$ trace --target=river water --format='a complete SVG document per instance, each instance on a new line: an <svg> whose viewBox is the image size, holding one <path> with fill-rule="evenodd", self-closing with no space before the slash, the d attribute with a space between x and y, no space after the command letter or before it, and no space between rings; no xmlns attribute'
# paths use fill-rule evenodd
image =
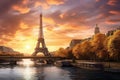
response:
<svg viewBox="0 0 120 80"><path fill-rule="evenodd" d="M120 80L120 74L116 73L118 74L107 73L98 71L84 70L79 68L71 67L63 67L65 68L57 67L52 65L48 65L40 66L39 65L33 66L34 62L28 59L25 59L20 62L19 63L17 66L13 66L7 65L9 66L3 65L5 66L1 65L0 66L0 80Z"/></svg>

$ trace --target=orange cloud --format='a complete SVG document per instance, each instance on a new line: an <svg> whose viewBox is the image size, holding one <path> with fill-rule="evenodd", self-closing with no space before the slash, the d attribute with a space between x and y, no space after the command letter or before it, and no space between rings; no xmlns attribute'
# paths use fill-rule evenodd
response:
<svg viewBox="0 0 120 80"><path fill-rule="evenodd" d="M107 4L112 6L116 5L117 0L109 0Z"/></svg>
<svg viewBox="0 0 120 80"><path fill-rule="evenodd" d="M51 18L49 18L43 17L43 21L48 24L55 24L54 20Z"/></svg>
<svg viewBox="0 0 120 80"><path fill-rule="evenodd" d="M22 4L26 5L29 1L30 0L22 0Z"/></svg>
<svg viewBox="0 0 120 80"><path fill-rule="evenodd" d="M41 6L43 9L48 9L52 6L50 5L56 5L65 4L63 3L67 0L45 0L47 1L39 2L41 1L36 1L35 3L35 7Z"/></svg>
<svg viewBox="0 0 120 80"><path fill-rule="evenodd" d="M28 13L30 10L31 9L27 7L17 6L19 5L14 5L12 8L17 11L18 11L22 14Z"/></svg>
<svg viewBox="0 0 120 80"><path fill-rule="evenodd" d="M71 38L67 36L63 33L59 33L59 31L50 30L46 28L44 28L44 35L47 46L50 51L54 51L61 47L67 47L68 46L71 39Z"/></svg>
<svg viewBox="0 0 120 80"><path fill-rule="evenodd" d="M70 23L69 24L57 24L57 26L56 27L54 27L51 29L51 32L55 32L52 34L49 35L50 36L50 35L54 35L53 37L55 37L60 39L68 39L68 40L71 40L72 38L87 38L87 37L90 37L93 34L91 33L92 30L91 29L90 30L88 26L77 26ZM48 28L47 29L50 30ZM90 32L91 34L89 34ZM87 32L86 31L87 31ZM57 34L57 35L56 35ZM61 34L61 35L60 35ZM56 36L55 35L56 35ZM86 35L86 36L85 36ZM57 41L58 41L58 40Z"/></svg>
<svg viewBox="0 0 120 80"><path fill-rule="evenodd" d="M21 29L25 29L29 28L28 25L23 22L20 23L20 27Z"/></svg>
<svg viewBox="0 0 120 80"><path fill-rule="evenodd" d="M66 0L46 0L47 3L53 5L65 4L64 3L64 1Z"/></svg>
<svg viewBox="0 0 120 80"><path fill-rule="evenodd" d="M22 0L20 5L16 4L18 5L14 5L13 4L12 9L18 11L22 14L28 13L30 10L31 9L27 7L27 5L29 2L29 0Z"/></svg>
<svg viewBox="0 0 120 80"><path fill-rule="evenodd" d="M94 1L99 2L101 0L96 0Z"/></svg>
<svg viewBox="0 0 120 80"><path fill-rule="evenodd" d="M67 23L65 24L61 24L57 25L60 27L60 30L69 31L69 30L74 31L83 30L87 29L88 26L84 27L86 26L79 25L75 25L71 23Z"/></svg>
<svg viewBox="0 0 120 80"><path fill-rule="evenodd" d="M74 38L78 39L82 39L90 37L94 34L92 29L87 26L72 26L71 25L70 30L68 26L68 30L66 29L67 33L64 35L66 35L72 38L73 39ZM68 31L69 31L71 32L68 32ZM70 24L69 25L70 27Z"/></svg>
<svg viewBox="0 0 120 80"><path fill-rule="evenodd" d="M120 11L109 11L109 13L117 15L120 15Z"/></svg>
<svg viewBox="0 0 120 80"><path fill-rule="evenodd" d="M115 19L117 20L108 20L104 23L111 24L115 24L120 22L120 19Z"/></svg>
<svg viewBox="0 0 120 80"><path fill-rule="evenodd" d="M43 2L40 2L36 1L35 3L35 7L39 7L40 6L44 9L49 9L50 7L47 3Z"/></svg>
<svg viewBox="0 0 120 80"><path fill-rule="evenodd" d="M59 14L60 18L64 18L64 14L60 14L60 16Z"/></svg>

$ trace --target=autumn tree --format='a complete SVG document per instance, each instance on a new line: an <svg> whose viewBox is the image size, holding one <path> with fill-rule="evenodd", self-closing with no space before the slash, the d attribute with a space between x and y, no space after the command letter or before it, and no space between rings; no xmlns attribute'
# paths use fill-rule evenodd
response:
<svg viewBox="0 0 120 80"><path fill-rule="evenodd" d="M83 59L92 59L92 58L94 55L92 49L91 40L84 40L84 41L78 44L73 48L73 53L75 57L76 55L76 58Z"/></svg>
<svg viewBox="0 0 120 80"><path fill-rule="evenodd" d="M72 48L68 48L70 47L66 48L67 52L67 57L69 58L73 58L74 56L72 52Z"/></svg>
<svg viewBox="0 0 120 80"><path fill-rule="evenodd" d="M81 54L84 59L92 59L93 54L91 42L90 40L86 40L82 42L81 45L82 46L81 49Z"/></svg>
<svg viewBox="0 0 120 80"><path fill-rule="evenodd" d="M99 59L100 60L108 60L109 59L109 55L107 50L105 49L101 49L103 50L99 50L96 55Z"/></svg>
<svg viewBox="0 0 120 80"><path fill-rule="evenodd" d="M62 57L68 57L68 50L63 48L58 48L60 49L55 52L55 56Z"/></svg>
<svg viewBox="0 0 120 80"><path fill-rule="evenodd" d="M72 50L73 55L78 59L79 57L80 59L81 54L80 56L81 50L81 43L79 43L75 45Z"/></svg>
<svg viewBox="0 0 120 80"><path fill-rule="evenodd" d="M110 54L108 50L108 43L111 38L111 36L109 36L105 39L104 44L104 50L102 50L104 54L105 52L106 54L101 55L103 54L100 55L100 53L98 54L100 59L102 55L102 58L103 56L105 60L110 60Z"/></svg>
<svg viewBox="0 0 120 80"><path fill-rule="evenodd" d="M115 61L115 59L118 60L120 59L120 30L117 30L111 37L107 45L108 49L108 50L110 53L110 57L112 57Z"/></svg>
<svg viewBox="0 0 120 80"><path fill-rule="evenodd" d="M95 54L95 60L97 56L98 58L101 56L105 55L107 53L103 53L101 52L105 51L104 46L104 41L105 41L107 37L106 38L105 34L97 33L99 34L94 35L92 42L92 44L93 48L92 48ZM102 55L100 55L100 54L101 54ZM98 56L98 55L99 55L99 56Z"/></svg>

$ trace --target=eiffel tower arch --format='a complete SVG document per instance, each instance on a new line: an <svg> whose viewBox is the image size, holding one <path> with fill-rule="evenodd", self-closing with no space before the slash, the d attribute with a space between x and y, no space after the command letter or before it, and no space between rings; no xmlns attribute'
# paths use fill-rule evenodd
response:
<svg viewBox="0 0 120 80"><path fill-rule="evenodd" d="M51 56L46 46L45 41L43 34L43 30L42 21L42 14L40 14L40 20L39 33L38 39L35 50L32 55L32 56L36 56L39 52L41 52L45 55L43 56Z"/></svg>

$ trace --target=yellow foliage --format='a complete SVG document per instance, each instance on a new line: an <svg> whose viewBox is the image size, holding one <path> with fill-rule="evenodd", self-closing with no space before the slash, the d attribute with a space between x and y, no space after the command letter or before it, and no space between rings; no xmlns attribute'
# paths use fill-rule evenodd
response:
<svg viewBox="0 0 120 80"><path fill-rule="evenodd" d="M64 57L68 56L68 50L63 48L58 48L60 49L55 52L55 56Z"/></svg>
<svg viewBox="0 0 120 80"><path fill-rule="evenodd" d="M98 33L100 34L97 34L94 36L92 41L93 51L97 52L98 51L103 49L104 47L104 41L105 41L107 37L106 38L105 34Z"/></svg>
<svg viewBox="0 0 120 80"><path fill-rule="evenodd" d="M113 33L115 34L113 35L120 36L120 30L118 30Z"/></svg>
<svg viewBox="0 0 120 80"><path fill-rule="evenodd" d="M83 41L81 44L82 47L81 48L82 51L80 51L84 54L88 54L87 53L91 52L91 46L92 48L91 43L91 42L86 40L87 41Z"/></svg>
<svg viewBox="0 0 120 80"><path fill-rule="evenodd" d="M109 57L107 50L103 50L105 49L98 51L97 54L96 54L99 59L108 59L108 55Z"/></svg>
<svg viewBox="0 0 120 80"><path fill-rule="evenodd" d="M120 59L120 30L117 31L113 34L115 35L112 35L108 42L107 46L108 48L109 53L110 51L110 57L113 57L118 59L119 57Z"/></svg>
<svg viewBox="0 0 120 80"><path fill-rule="evenodd" d="M106 38L104 42L104 49L108 50L108 43L111 38L111 36L110 36Z"/></svg>
<svg viewBox="0 0 120 80"><path fill-rule="evenodd" d="M120 59L120 30L117 30L112 36L108 36L108 37L104 34L99 33L93 36L94 37L90 40L84 40L80 43L76 44L73 48L69 50L69 47L68 49L60 48L57 52L56 50L56 55L62 57L68 57L70 52L71 53L77 58L82 59L94 59L98 58L102 60L107 60L109 59L109 55L110 56L115 59L118 58L116 59Z"/></svg>
<svg viewBox="0 0 120 80"><path fill-rule="evenodd" d="M73 55L77 58L79 58L81 51L80 53L81 49L81 44L80 43L74 46L72 51Z"/></svg>
<svg viewBox="0 0 120 80"><path fill-rule="evenodd" d="M93 56L94 55L92 49L91 41L90 40L86 40L76 45L73 49L73 55L77 58L86 58L87 59Z"/></svg>

